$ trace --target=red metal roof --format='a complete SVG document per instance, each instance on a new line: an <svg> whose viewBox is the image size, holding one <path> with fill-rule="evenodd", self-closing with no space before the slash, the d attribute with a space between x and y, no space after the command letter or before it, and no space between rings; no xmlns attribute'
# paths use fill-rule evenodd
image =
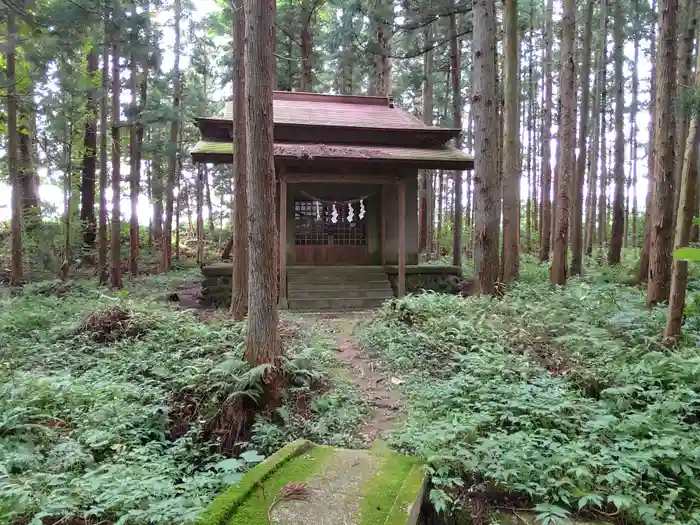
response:
<svg viewBox="0 0 700 525"><path fill-rule="evenodd" d="M340 95L330 95L310 93L274 91L273 96L274 124L282 124L347 127L354 128L412 130L431 129L420 120L401 108L395 107L390 97L379 97ZM230 101L217 119L231 120L232 116L232 104Z"/></svg>

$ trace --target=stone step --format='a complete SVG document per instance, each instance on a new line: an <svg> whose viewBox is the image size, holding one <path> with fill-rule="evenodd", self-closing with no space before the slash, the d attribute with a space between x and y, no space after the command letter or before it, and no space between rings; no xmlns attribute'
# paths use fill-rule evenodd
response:
<svg viewBox="0 0 700 525"><path fill-rule="evenodd" d="M328 310L332 311L373 309L381 306L386 299L382 298L367 298L363 297L357 298L339 298L293 299L289 299L289 308L293 310L310 311L319 311Z"/></svg>
<svg viewBox="0 0 700 525"><path fill-rule="evenodd" d="M330 290L339 292L361 290L369 291L382 290L391 290L390 282L385 278L381 280L353 281L310 281L296 281L298 280L288 281L287 285L288 293L313 291L317 290L322 291Z"/></svg>
<svg viewBox="0 0 700 525"><path fill-rule="evenodd" d="M340 290L336 288L321 289L317 288L302 290L293 290L288 291L288 297L290 301L309 299L351 299L372 299L385 300L393 297L393 292L387 282L385 288L372 290L362 289L348 289Z"/></svg>

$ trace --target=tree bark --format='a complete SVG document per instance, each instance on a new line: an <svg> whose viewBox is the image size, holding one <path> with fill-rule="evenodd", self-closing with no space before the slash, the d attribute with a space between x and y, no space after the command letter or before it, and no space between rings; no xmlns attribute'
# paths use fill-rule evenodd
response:
<svg viewBox="0 0 700 525"><path fill-rule="evenodd" d="M140 117L138 109L137 80L138 75L136 49L137 41L136 34L137 30L136 23L137 11L135 2L132 6L130 37L130 52L131 72L129 84L131 95L131 113L129 133L129 159L130 175L129 179L130 201L130 249L129 268L132 275L138 275L138 261L140 245L138 211L138 203L140 180L140 160L138 152L138 121Z"/></svg>
<svg viewBox="0 0 700 525"><path fill-rule="evenodd" d="M689 129L684 150L685 155L683 164L681 180L681 187L675 235L674 250L689 245L691 228L695 209L696 190L698 173L698 128L700 124L700 120L695 114L689 123ZM673 265L668 315L664 335L667 345L675 345L681 332L685 302L688 277L688 262L684 260L674 260ZM700 54L699 52L696 61L695 86L700 88Z"/></svg>
<svg viewBox="0 0 700 525"><path fill-rule="evenodd" d="M644 225L644 236L639 268L638 280L640 283L648 281L650 259L651 237L651 218L653 183L653 176L655 169L656 146L655 142L656 118L656 61L652 60L650 79L649 134L647 157L648 186L645 206ZM650 51L650 56L656 56L656 28L651 32ZM656 14L656 1L652 0L652 13Z"/></svg>
<svg viewBox="0 0 700 525"><path fill-rule="evenodd" d="M563 0L563 6L561 56L561 83L560 87L562 103L559 134L560 152L557 169L558 175L558 193L556 201L556 223L551 270L551 280L553 284L564 285L567 279L567 259L570 212L569 201L574 156L575 110L576 99L574 51L575 43L575 0Z"/></svg>
<svg viewBox="0 0 700 525"><path fill-rule="evenodd" d="M156 246L162 246L163 242L163 214L164 210L163 203L163 185L164 179L162 155L158 152L153 155L152 164L152 190L153 212L153 241ZM161 138L161 130L155 131L157 138L153 141L157 144L160 144Z"/></svg>
<svg viewBox="0 0 700 525"><path fill-rule="evenodd" d="M355 54L355 34L353 28L353 23L355 12L352 7L346 4L342 6L343 42L343 46L341 60L341 70L340 93L349 95L353 93L354 83L354 68L356 59Z"/></svg>
<svg viewBox="0 0 700 525"><path fill-rule="evenodd" d="M494 0L478 0L473 7L473 88L472 103L474 114L474 133L476 157L475 164L474 190L477 195L475 210L475 247L474 254L476 281L476 288L479 293L495 294L499 267L499 188L497 156L498 132L495 124L497 99L496 88L496 16Z"/></svg>
<svg viewBox="0 0 700 525"><path fill-rule="evenodd" d="M9 8L6 13L7 29L7 44L6 60L7 82L7 111L8 133L8 149L7 153L9 174L12 186L11 205L11 263L10 286L19 286L23 281L22 227L22 196L20 180L20 173L18 159L19 138L17 110L18 101L16 69L17 37L18 30L14 10Z"/></svg>
<svg viewBox="0 0 700 525"><path fill-rule="evenodd" d="M161 257L161 270L165 272L171 268L172 260L172 229L174 201L174 191L176 184L178 170L179 132L181 115L180 114L181 93L180 70L180 51L181 43L180 27L182 8L181 0L175 0L175 35L173 77L173 104L174 116L171 122L170 130L167 180L165 192L165 218L163 230ZM179 235L179 229L176 229L175 233ZM178 243L175 250L179 249Z"/></svg>
<svg viewBox="0 0 700 525"><path fill-rule="evenodd" d="M121 162L120 121L120 56L119 35L116 31L112 31L112 104L111 108L112 176L112 211L110 245L110 287L117 289L122 288L121 257L121 241L120 237L121 229L121 221L120 206L121 192L120 188L121 178L120 168ZM115 6L113 19L118 21L118 7Z"/></svg>
<svg viewBox="0 0 700 525"><path fill-rule="evenodd" d="M695 115L691 120L686 145L681 181L681 191L676 228L674 248L677 249L688 245L690 240L690 233L693 217L698 173L697 166L698 154L697 150L698 128L698 119ZM674 345L681 332L688 277L688 262L684 260L673 260L673 266L668 316L664 336L667 344ZM700 73L696 73L696 86L700 86ZM700 60L697 61L696 71L700 70Z"/></svg>
<svg viewBox="0 0 700 525"><path fill-rule="evenodd" d="M452 87L452 106L453 128L462 130L462 101L461 92L460 43L457 36L456 14L452 14L449 18L450 38L450 56ZM462 260L462 227L463 219L462 196L463 191L462 176L461 171L454 171L454 213L453 236L453 250L452 265L461 268ZM462 132L455 140L455 147L461 148Z"/></svg>
<svg viewBox="0 0 700 525"><path fill-rule="evenodd" d="M98 242L98 271L100 284L107 284L108 280L107 243L107 233L108 211L106 193L109 179L108 164L108 142L107 131L109 107L108 93L110 80L109 79L110 21L107 7L103 11L104 24L103 28L102 65L100 102L100 163L99 186L99 219Z"/></svg>
<svg viewBox="0 0 700 525"><path fill-rule="evenodd" d="M590 96L590 87L589 83L591 56L594 0L587 0L584 24L584 37L582 55L581 82L581 114L579 122L578 145L578 155L576 159L576 168L574 190L572 202L573 213L572 218L572 238L571 247L572 251L571 268L571 275L578 275L582 273L583 253L583 189L586 171L586 158L588 131Z"/></svg>
<svg viewBox="0 0 700 525"><path fill-rule="evenodd" d="M250 238L255 240L250 247L248 321L244 354L244 359L252 366L267 364L276 366L281 350L278 334L277 292L278 250L276 216L274 203L276 190L273 142L273 116L272 93L275 81L274 36L275 0L244 0L246 24L245 66L246 122L247 136L257 138L247 142L247 162L251 173L255 173L256 177L248 177L247 184L250 205L248 215ZM275 381L267 383L268 388L274 388Z"/></svg>
<svg viewBox="0 0 700 525"><path fill-rule="evenodd" d="M432 174L429 170L425 170L419 175L420 181L419 187L420 191L419 200L419 252L427 252L431 246L431 238L432 221L429 204L431 196L430 188L431 184ZM433 126L433 113L434 109L432 77L434 66L432 49L424 54L422 91L423 109L423 122L429 126ZM427 47L432 43L432 24L427 24L423 30L424 45Z"/></svg>
<svg viewBox="0 0 700 525"><path fill-rule="evenodd" d="M84 131L84 147L80 193L81 197L81 206L80 215L83 231L83 243L90 248L94 247L97 227L95 213L96 162L97 150L97 88L94 84L98 69L98 54L97 49L93 47L87 55L87 71L91 84L87 90L86 105L87 116Z"/></svg>
<svg viewBox="0 0 700 525"><path fill-rule="evenodd" d="M504 87L505 93L504 98L503 181L503 240L504 244L503 261L503 281L507 284L519 278L520 210L520 167L519 156L520 150L519 131L519 85L518 72L519 54L518 31L518 9L517 0L504 0Z"/></svg>
<svg viewBox="0 0 700 525"><path fill-rule="evenodd" d="M313 68L312 62L313 58L313 37L311 31L311 25L313 17L313 11L312 0L302 0L301 5L301 15L300 26L301 60L300 91L305 92L312 92Z"/></svg>
<svg viewBox="0 0 700 525"><path fill-rule="evenodd" d="M678 55L677 65L678 85L681 90L687 90L690 83L690 78L692 67L695 35L697 23L696 13L697 9L697 0L684 0L681 8L680 29L678 33L680 37L678 45ZM675 111L675 123L676 127L674 139L675 143L674 150L675 158L680 160L674 164L674 212L679 209L679 203L681 186L680 182L682 171L684 167L681 161L685 156L685 149L688 132L689 118L687 109L681 104L676 104ZM677 217L674 213L673 218L674 228Z"/></svg>
<svg viewBox="0 0 700 525"><path fill-rule="evenodd" d="M552 181L551 156L551 128L552 124L553 74L553 0L547 0L545 27L545 54L543 67L544 89L544 99L541 136L542 148L541 205L540 244L539 259L544 262L549 260L552 213L551 191Z"/></svg>
<svg viewBox="0 0 700 525"><path fill-rule="evenodd" d="M670 291L672 234L674 191L674 106L676 95L676 32L678 0L661 0L659 8L660 15L657 54L655 62L657 67L656 112L656 158L652 191L652 200L651 217L652 221L649 275L646 301L648 306L667 300Z"/></svg>
<svg viewBox="0 0 700 525"><path fill-rule="evenodd" d="M631 174L631 194L632 199L631 220L631 239L633 248L637 248L637 222L638 210L637 187L638 182L637 167L637 126L636 119L638 111L638 103L639 81L638 69L639 53L639 35L640 31L639 22L639 13L638 0L634 0L633 4L634 14L634 25L633 29L634 49L634 57L632 67L632 98L630 111L630 115L632 135L630 142Z"/></svg>
<svg viewBox="0 0 700 525"><path fill-rule="evenodd" d="M379 52L375 55L375 81L374 94L378 96L387 96L391 95L391 61L390 57L391 53L391 22L393 19L393 2L390 0L376 0L376 4L375 19L374 23L375 27Z"/></svg>
<svg viewBox="0 0 700 525"><path fill-rule="evenodd" d="M235 153L233 170L234 196L234 207L232 211L233 243L234 252L232 260L233 267L231 313L232 317L236 320L242 320L247 315L249 299L249 226L248 217L249 211L247 197L248 185L246 103L246 92L247 72L245 68L245 33L246 23L245 18L246 12L240 8L234 21L234 76L237 80L234 84L233 103L234 137L234 149ZM274 208L274 200L266 205Z"/></svg>
<svg viewBox="0 0 700 525"><path fill-rule="evenodd" d="M608 174L607 153L607 106L607 77L606 70L604 67L602 72L603 84L601 95L601 118L600 131L601 135L600 150L600 168L599 181L598 204L597 212L598 218L597 241L599 256L602 252L603 246L606 242L607 230L607 178Z"/></svg>
<svg viewBox="0 0 700 525"><path fill-rule="evenodd" d="M615 112L614 116L616 133L614 155L614 171L615 193L613 204L613 211L611 237L608 249L608 263L612 265L620 264L625 220L625 166L624 108L625 104L624 89L625 80L623 70L623 64L624 28L625 20L623 12L623 7L620 2L616 2L614 18L614 39L615 43L614 52L615 98Z"/></svg>

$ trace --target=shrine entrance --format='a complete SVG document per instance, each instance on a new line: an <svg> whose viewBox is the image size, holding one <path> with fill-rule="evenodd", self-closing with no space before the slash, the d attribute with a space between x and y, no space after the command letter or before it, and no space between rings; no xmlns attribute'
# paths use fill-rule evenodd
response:
<svg viewBox="0 0 700 525"><path fill-rule="evenodd" d="M360 265L369 263L366 220L363 199L348 202L334 201L321 201L310 197L294 201L295 255L296 264L303 265Z"/></svg>

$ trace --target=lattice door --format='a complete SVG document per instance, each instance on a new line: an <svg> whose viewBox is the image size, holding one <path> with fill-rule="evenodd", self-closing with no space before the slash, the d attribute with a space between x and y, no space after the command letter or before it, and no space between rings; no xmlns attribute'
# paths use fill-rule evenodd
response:
<svg viewBox="0 0 700 525"><path fill-rule="evenodd" d="M347 219L349 211L347 205L336 205L337 221L332 222L333 210L333 205L309 200L298 200L294 202L295 224L295 241L298 264L361 264L367 261L367 248L366 217L361 220L358 216L358 206L356 205L353 219L350 223Z"/></svg>

